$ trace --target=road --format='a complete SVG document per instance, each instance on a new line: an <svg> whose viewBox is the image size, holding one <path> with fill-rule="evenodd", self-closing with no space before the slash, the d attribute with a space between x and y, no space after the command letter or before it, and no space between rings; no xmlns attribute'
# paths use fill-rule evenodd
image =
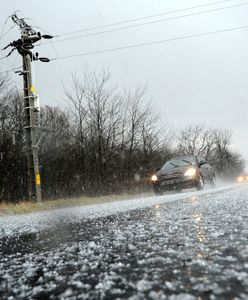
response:
<svg viewBox="0 0 248 300"><path fill-rule="evenodd" d="M0 218L0 299L127 299L131 300L146 299L192 300L211 299L248 299L248 185L241 185L217 188L203 191L136 199L108 204L96 205L78 208L62 209L51 212L39 213L22 216Z"/></svg>

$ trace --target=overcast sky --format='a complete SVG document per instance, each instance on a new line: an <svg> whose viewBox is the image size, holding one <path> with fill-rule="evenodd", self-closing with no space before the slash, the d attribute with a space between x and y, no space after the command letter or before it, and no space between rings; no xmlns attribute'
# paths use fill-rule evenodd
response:
<svg viewBox="0 0 248 300"><path fill-rule="evenodd" d="M128 88L134 88L138 86L148 86L148 92L165 119L175 126L182 126L189 123L203 123L208 127L213 127L230 129L233 133L234 146L248 161L248 132L247 127L248 115L248 33L248 29L237 30L153 45L94 55L83 56L61 60L56 60L47 64L39 62L35 63L35 79L38 92L40 91L41 105L63 105L63 91L61 83L69 82L71 72L76 71L80 72L85 65L90 69L100 71L107 68L112 73L113 81L121 86ZM17 11L18 16L28 18L26 21L33 25L41 27L43 31L55 35L97 26L174 11L219 1L201 0L100 0L47 0L39 1L1 0L0 15L0 31L6 32L13 24L11 20L4 24L9 15ZM59 38L53 40L54 43L37 48L41 56L52 58L114 48L175 38L189 35L222 30L244 26L248 26L247 16L248 10L248 5L239 5L247 2L243 0L231 0L217 4L147 19L136 22L119 25L119 27L190 14L225 7L229 8L212 12L164 21L151 24L93 36L83 37L58 43ZM21 57L14 52L10 58L1 60L1 70L7 70L21 65ZM19 28L15 27L0 40L0 48L19 37ZM65 38L107 30L118 27L114 26L60 37ZM11 75L18 85L22 85L21 76ZM2 52L0 57L8 53Z"/></svg>

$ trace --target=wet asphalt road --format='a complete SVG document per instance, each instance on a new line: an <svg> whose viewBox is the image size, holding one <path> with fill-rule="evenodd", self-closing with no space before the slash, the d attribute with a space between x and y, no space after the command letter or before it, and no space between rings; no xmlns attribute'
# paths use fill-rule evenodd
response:
<svg viewBox="0 0 248 300"><path fill-rule="evenodd" d="M189 300L194 299L248 299L248 186L240 186L222 190L210 191L204 194L198 193L186 193L178 200L169 201L171 196L158 197L158 204L129 211L125 210L112 215L90 219L81 219L61 220L55 225L37 232L27 232L17 235L1 235L0 240L0 299L128 299L132 300L149 299Z"/></svg>

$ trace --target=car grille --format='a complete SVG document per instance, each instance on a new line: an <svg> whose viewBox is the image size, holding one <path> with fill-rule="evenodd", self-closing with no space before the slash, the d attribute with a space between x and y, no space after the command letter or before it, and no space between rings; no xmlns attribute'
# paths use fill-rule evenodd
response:
<svg viewBox="0 0 248 300"><path fill-rule="evenodd" d="M159 179L162 180L175 180L180 178L181 176L181 174L180 173L177 173L173 174L167 174L159 176Z"/></svg>

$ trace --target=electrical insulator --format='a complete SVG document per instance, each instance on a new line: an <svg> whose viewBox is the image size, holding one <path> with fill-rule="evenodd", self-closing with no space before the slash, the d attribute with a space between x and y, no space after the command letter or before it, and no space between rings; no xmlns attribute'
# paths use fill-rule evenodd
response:
<svg viewBox="0 0 248 300"><path fill-rule="evenodd" d="M35 95L34 100L34 107L36 111L40 112L40 99L38 95Z"/></svg>

